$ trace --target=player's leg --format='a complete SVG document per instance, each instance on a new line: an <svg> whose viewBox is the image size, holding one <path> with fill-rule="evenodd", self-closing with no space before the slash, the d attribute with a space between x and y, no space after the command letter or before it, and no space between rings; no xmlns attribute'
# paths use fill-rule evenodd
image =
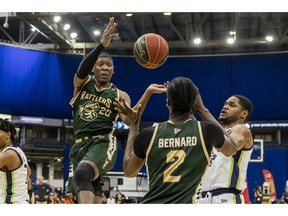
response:
<svg viewBox="0 0 288 216"><path fill-rule="evenodd" d="M78 165L85 153L82 153L82 147L80 143L78 144L74 144L71 149L69 155L70 162L69 167L69 171L67 188L68 192L71 192L75 198L76 197L79 196L78 195L76 187L74 180L74 175L75 171L78 166Z"/></svg>
<svg viewBox="0 0 288 216"><path fill-rule="evenodd" d="M110 134L108 135L102 136L100 139L96 138L95 141L98 144L93 148L95 152L97 152L98 157L93 156L93 152L94 151L90 151L88 157L92 158L95 163L99 169L99 173L98 178L95 179L92 183L94 187L95 195L95 203L102 203L102 198L103 190L102 192L103 180L103 175L108 172L113 168L116 161L118 148L117 146L117 142L116 137ZM95 153L94 153L95 156L97 154Z"/></svg>
<svg viewBox="0 0 288 216"><path fill-rule="evenodd" d="M103 174L111 170L115 163L117 154L117 145L115 137L109 135L105 135L107 136L102 136L93 140L87 141L86 149L89 149L79 164L74 174L74 179L77 189L78 193L78 197L79 203L102 203L102 187L101 183Z"/></svg>
<svg viewBox="0 0 288 216"><path fill-rule="evenodd" d="M71 162L70 161L69 170L68 180L67 189L65 189L69 192L70 192L74 195L72 196L77 196L77 192L76 187L74 181L74 176L75 168L73 167L77 167L77 164L72 165L74 164Z"/></svg>
<svg viewBox="0 0 288 216"><path fill-rule="evenodd" d="M94 162L87 160L82 160L79 164L76 170L74 175L74 179L78 193L78 202L81 203L85 203L89 204L95 203L95 191L92 182L93 180L98 178L99 176L99 170L97 166Z"/></svg>
<svg viewBox="0 0 288 216"><path fill-rule="evenodd" d="M70 193L71 191L75 197L77 194L78 203L94 203L95 198L94 195L94 189L91 183L96 176L94 175L100 175L98 169L94 162L89 159L85 160L84 158L86 155L94 145L93 140L85 140L80 143L74 144L71 149L69 156L70 160L73 165L69 169L69 175L68 186Z"/></svg>
<svg viewBox="0 0 288 216"><path fill-rule="evenodd" d="M102 193L103 177L101 173L100 172L100 176L97 179L92 182L92 183L94 187L95 195L95 199L94 203L97 204L102 204Z"/></svg>

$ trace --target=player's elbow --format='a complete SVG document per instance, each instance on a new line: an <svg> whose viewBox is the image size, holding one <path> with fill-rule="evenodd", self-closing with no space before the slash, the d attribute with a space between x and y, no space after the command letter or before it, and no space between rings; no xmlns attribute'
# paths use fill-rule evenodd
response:
<svg viewBox="0 0 288 216"><path fill-rule="evenodd" d="M124 156L123 163L124 176L127 177L131 178L137 176L143 164L143 161L145 160L138 158L133 152L129 158ZM127 146L126 147L127 149Z"/></svg>
<svg viewBox="0 0 288 216"><path fill-rule="evenodd" d="M236 150L235 146L230 146L226 148L221 152L226 156L229 157L235 155L237 152L237 148Z"/></svg>
<svg viewBox="0 0 288 216"><path fill-rule="evenodd" d="M124 176L130 178L137 176L138 172L130 167L130 169L128 165L126 167L123 163Z"/></svg>
<svg viewBox="0 0 288 216"><path fill-rule="evenodd" d="M226 151L222 152L226 157L230 157L236 154L237 151Z"/></svg>
<svg viewBox="0 0 288 216"><path fill-rule="evenodd" d="M237 152L236 144L235 143L232 139L231 137L225 137L225 141L223 146L222 147L222 151L221 151L225 156L229 157L235 155Z"/></svg>
<svg viewBox="0 0 288 216"><path fill-rule="evenodd" d="M133 178L133 177L137 176L138 173L133 172L127 169L125 169L124 172L124 176L129 178Z"/></svg>
<svg viewBox="0 0 288 216"><path fill-rule="evenodd" d="M237 150L235 146L230 143L230 144L225 143L220 149L218 149L219 151L227 157L229 157L235 155L237 152Z"/></svg>

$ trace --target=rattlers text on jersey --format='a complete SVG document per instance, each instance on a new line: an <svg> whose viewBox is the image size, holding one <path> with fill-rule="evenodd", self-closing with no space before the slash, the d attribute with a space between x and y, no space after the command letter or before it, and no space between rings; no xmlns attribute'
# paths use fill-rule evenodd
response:
<svg viewBox="0 0 288 216"><path fill-rule="evenodd" d="M114 99L119 97L119 90L111 83L109 87L99 90L96 88L94 77L89 76L89 78L77 95L69 102L73 109L74 123L74 132L77 139L82 138L86 136L93 136L103 134L108 134L113 132L114 122L118 119L118 114L113 103L116 100Z"/></svg>
<svg viewBox="0 0 288 216"><path fill-rule="evenodd" d="M12 149L18 153L21 159L22 163L22 164L18 169L11 171L4 171L0 170L0 203L15 204L28 204L29 197L28 192L27 186L28 184L28 166L27 159L24 153L20 148L16 147L7 147L1 152L3 152L9 149Z"/></svg>

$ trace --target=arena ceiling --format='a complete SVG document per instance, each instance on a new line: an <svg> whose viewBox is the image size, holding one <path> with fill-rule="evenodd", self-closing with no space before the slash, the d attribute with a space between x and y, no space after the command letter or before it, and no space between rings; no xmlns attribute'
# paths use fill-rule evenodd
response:
<svg viewBox="0 0 288 216"><path fill-rule="evenodd" d="M90 13L84 12L74 13L22 12L9 12L7 17L7 13L1 11L0 16L0 44L9 44L37 50L43 50L57 52L86 54L100 41L101 35L96 36L92 33L97 29L102 33L107 24L110 16L114 16L118 24L116 31L120 34L109 46L108 51L115 56L129 56L133 54L133 46L135 42L141 35L151 32L162 35L168 42L170 49L170 55L178 56L193 55L244 53L275 52L284 51L288 50L288 13L266 13L262 12L254 13L232 13L234 12L226 13L219 12L207 13L183 13L179 12L166 16L161 13L135 13L131 16L126 16L126 13ZM193 43L194 38L199 36L202 40L202 44L197 45ZM227 44L227 37L235 38L235 44ZM264 38L268 35L274 36L274 40L270 43ZM55 15L61 16L61 20L56 24L53 19ZM73 31L78 33L77 37L73 40L69 34ZM66 32L63 28L65 23L69 23L71 27ZM33 26L38 30L30 31ZM231 35L230 32L236 33Z"/></svg>

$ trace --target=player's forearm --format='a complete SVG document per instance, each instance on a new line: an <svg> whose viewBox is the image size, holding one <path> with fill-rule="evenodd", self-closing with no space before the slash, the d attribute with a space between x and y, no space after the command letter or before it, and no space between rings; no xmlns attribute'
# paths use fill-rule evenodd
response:
<svg viewBox="0 0 288 216"><path fill-rule="evenodd" d="M142 96L137 103L133 108L134 109L136 109L140 103L142 107L142 111L141 113L143 113L143 111L144 111L147 104L150 98L153 93L149 88L147 88Z"/></svg>
<svg viewBox="0 0 288 216"><path fill-rule="evenodd" d="M134 142L139 130L139 126L133 124L131 125L130 126L129 131L126 144L125 151L124 150L123 167L125 171L129 163L131 156L131 155L134 150Z"/></svg>
<svg viewBox="0 0 288 216"><path fill-rule="evenodd" d="M124 153L123 161L123 165L124 175L127 177L133 177L135 173L134 168L132 163L131 165L131 158L134 151L134 142L137 135L139 131L139 124L133 124L131 125L130 126L128 136Z"/></svg>
<svg viewBox="0 0 288 216"><path fill-rule="evenodd" d="M203 121L206 122L214 123L215 124L222 128L223 128L220 124L212 115L208 109L204 107L205 108L202 108L198 110L197 111L198 114Z"/></svg>
<svg viewBox="0 0 288 216"><path fill-rule="evenodd" d="M202 107L201 109L197 110L197 112L201 119L205 122L209 122L214 124L221 128L230 145L232 145L229 147L231 147L228 152L233 154L231 155L234 155L236 150L236 145L233 139L230 135L220 123L214 118L210 112L206 107Z"/></svg>
<svg viewBox="0 0 288 216"><path fill-rule="evenodd" d="M95 64L95 63L103 49L104 49L104 46L100 43L83 59L78 68L77 72L77 76L81 79L83 79L87 77L87 76L92 70Z"/></svg>
<svg viewBox="0 0 288 216"><path fill-rule="evenodd" d="M150 84L140 99L137 103L133 108L134 110L140 103L142 106L142 110L141 112L142 114L152 94L161 94L167 91L167 89L166 84L162 85L163 84Z"/></svg>

